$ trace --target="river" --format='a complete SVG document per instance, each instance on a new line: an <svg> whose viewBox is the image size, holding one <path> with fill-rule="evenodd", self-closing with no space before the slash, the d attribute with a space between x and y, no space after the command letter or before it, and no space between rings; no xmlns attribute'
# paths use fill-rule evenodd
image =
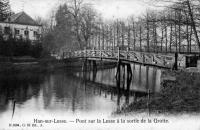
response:
<svg viewBox="0 0 200 130"><path fill-rule="evenodd" d="M71 118L79 116L96 116L111 117L113 113L122 107L128 105L135 100L146 95L149 89L152 92L160 92L160 82L161 70L156 68L151 67L147 67L135 64L131 64L132 74L133 74L131 78L130 89L126 91L127 82L121 85L120 90L116 85L116 81L115 76L117 68L111 68L107 69L99 70L94 75L93 72L87 72L86 77L83 76L83 72L73 72L64 69L60 70L50 73L35 73L11 74L7 75L1 74L0 77L0 122L4 122L14 120L19 120L23 121L25 119L30 121L34 118L45 117L47 118L52 117L66 117Z"/></svg>

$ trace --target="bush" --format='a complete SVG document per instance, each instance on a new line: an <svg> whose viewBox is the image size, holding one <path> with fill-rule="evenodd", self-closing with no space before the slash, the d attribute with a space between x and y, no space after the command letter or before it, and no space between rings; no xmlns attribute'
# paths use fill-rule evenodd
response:
<svg viewBox="0 0 200 130"><path fill-rule="evenodd" d="M7 40L7 41L0 39L0 55L5 56L31 56L35 58L39 58L41 55L43 49L41 43L39 42L31 43L31 41L20 40L16 40L11 38L12 39Z"/></svg>

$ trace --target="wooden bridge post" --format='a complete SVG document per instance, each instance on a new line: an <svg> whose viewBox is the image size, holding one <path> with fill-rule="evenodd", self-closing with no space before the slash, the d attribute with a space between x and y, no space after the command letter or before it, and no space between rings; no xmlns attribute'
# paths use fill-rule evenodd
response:
<svg viewBox="0 0 200 130"><path fill-rule="evenodd" d="M148 98L147 102L148 114L150 117L150 111L151 113L150 108L150 94L151 92L149 88L148 91Z"/></svg>
<svg viewBox="0 0 200 130"><path fill-rule="evenodd" d="M129 59L129 47L127 47L127 52L126 59Z"/></svg>
<svg viewBox="0 0 200 130"><path fill-rule="evenodd" d="M116 58L118 58L117 71L116 75L117 87L120 88L120 83L121 73L120 75L121 71L121 67L120 54L120 48L118 46L118 57Z"/></svg>
<svg viewBox="0 0 200 130"><path fill-rule="evenodd" d="M74 53L71 49L70 51L70 57L73 58L74 57Z"/></svg>
<svg viewBox="0 0 200 130"><path fill-rule="evenodd" d="M132 73L131 64L128 64L127 67L127 73L130 74L128 75L132 77L133 74Z"/></svg>
<svg viewBox="0 0 200 130"><path fill-rule="evenodd" d="M178 70L178 53L176 51L175 56L175 70Z"/></svg>
<svg viewBox="0 0 200 130"><path fill-rule="evenodd" d="M113 48L111 53L112 55L110 56L114 57L114 49Z"/></svg>
<svg viewBox="0 0 200 130"><path fill-rule="evenodd" d="M120 47L118 47L118 63L120 60Z"/></svg>
<svg viewBox="0 0 200 130"><path fill-rule="evenodd" d="M83 62L82 67L83 77L86 78L87 66L87 60L86 58Z"/></svg>
<svg viewBox="0 0 200 130"><path fill-rule="evenodd" d="M153 64L157 65L156 64L158 63L156 59L156 54L153 54Z"/></svg>
<svg viewBox="0 0 200 130"><path fill-rule="evenodd" d="M125 94L126 98L126 104L129 104L129 95L130 89L132 78L132 73L131 64L127 64L127 81L126 92L126 96Z"/></svg>
<svg viewBox="0 0 200 130"><path fill-rule="evenodd" d="M62 59L65 59L65 52L63 52L62 57Z"/></svg>
<svg viewBox="0 0 200 130"><path fill-rule="evenodd" d="M88 60L88 70L91 71L92 69L91 60Z"/></svg>
<svg viewBox="0 0 200 130"><path fill-rule="evenodd" d="M166 66L166 61L164 56L163 59L163 65Z"/></svg>
<svg viewBox="0 0 200 130"><path fill-rule="evenodd" d="M121 73L121 62L119 61L117 65L117 71L115 76L118 89L119 87L120 89L120 85Z"/></svg>
<svg viewBox="0 0 200 130"><path fill-rule="evenodd" d="M178 53L176 51L175 56L175 61L172 69L174 70L178 70Z"/></svg>
<svg viewBox="0 0 200 130"><path fill-rule="evenodd" d="M92 77L93 79L91 80L95 81L97 73L97 65L95 60L93 60L93 65L92 70L93 74Z"/></svg>
<svg viewBox="0 0 200 130"><path fill-rule="evenodd" d="M85 46L84 50L85 54L85 58L87 58L87 50Z"/></svg>
<svg viewBox="0 0 200 130"><path fill-rule="evenodd" d="M100 58L102 61L102 48L100 51Z"/></svg>
<svg viewBox="0 0 200 130"><path fill-rule="evenodd" d="M154 59L155 55L153 53L152 57L153 55L152 60L152 64L156 63L155 62L155 57Z"/></svg>
<svg viewBox="0 0 200 130"><path fill-rule="evenodd" d="M145 64L145 54L144 53L142 54L143 60L143 64Z"/></svg>
<svg viewBox="0 0 200 130"><path fill-rule="evenodd" d="M96 57L96 53L95 48L94 46L93 49L94 57Z"/></svg>
<svg viewBox="0 0 200 130"><path fill-rule="evenodd" d="M72 59L73 55L71 49L70 50L70 54L69 54Z"/></svg>
<svg viewBox="0 0 200 130"><path fill-rule="evenodd" d="M125 89L125 72L126 74L125 68L125 64L122 64L122 68L123 74L122 76L123 84L122 88Z"/></svg>

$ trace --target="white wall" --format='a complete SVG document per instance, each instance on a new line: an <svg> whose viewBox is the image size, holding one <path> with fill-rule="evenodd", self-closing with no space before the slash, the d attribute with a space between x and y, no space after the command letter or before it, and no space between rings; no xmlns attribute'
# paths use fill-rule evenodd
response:
<svg viewBox="0 0 200 130"><path fill-rule="evenodd" d="M26 39L26 37L24 33L25 30L29 31L29 39L32 40L38 40L36 39L38 38L34 37L34 31L35 31L39 34L41 35L42 31L41 33L41 26L24 25L11 23L0 23L1 28L4 34L4 28L6 27L10 27L12 31L13 37L15 34L15 29L19 30L19 36L21 35L23 39Z"/></svg>

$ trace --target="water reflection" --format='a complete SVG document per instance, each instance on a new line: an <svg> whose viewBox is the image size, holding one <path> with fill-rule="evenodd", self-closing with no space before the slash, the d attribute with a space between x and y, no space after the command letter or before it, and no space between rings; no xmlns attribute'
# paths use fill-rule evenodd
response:
<svg viewBox="0 0 200 130"><path fill-rule="evenodd" d="M15 75L17 74L10 75L0 75L0 111L2 111L6 110L9 103L9 101L16 102L20 104L33 97L31 96L33 96L37 97L39 92L40 88L39 84L44 80L42 75L31 74L29 73L25 73L23 74Z"/></svg>
<svg viewBox="0 0 200 130"><path fill-rule="evenodd" d="M54 73L38 74L27 73L10 75L0 75L0 120L2 115L11 115L9 118L13 115L16 116L22 112L30 114L30 116L33 114L39 114L39 112L45 113L48 112L56 114L65 114L67 113L72 115L77 114L86 113L97 114L110 115L121 107L137 100L141 97L146 95L147 89L149 89L153 92L159 92L159 81L160 71L154 68L131 64L132 71L132 75L126 76L125 79L126 79L122 87L117 87L116 83L117 83L115 76L116 74L116 68L107 69L101 70L90 71L86 73L80 72L74 73L70 73L66 70L62 70Z"/></svg>
<svg viewBox="0 0 200 130"><path fill-rule="evenodd" d="M116 101L117 107L117 109L119 109L123 106L128 106L130 102L131 103L136 101L141 97L147 96L149 92L154 93L158 93L160 90L160 82L161 70L158 69L153 67L139 65L137 64L131 64L129 70L128 66L129 68L128 64L127 66L122 65L122 68L120 68L120 79L116 78L117 72L117 67L115 68L104 69L100 71L90 71L90 69L86 70L82 72L78 72L74 75L85 80L88 86L92 86L94 88L99 87L101 90L110 92L112 98L112 93L116 95L117 95ZM131 71L131 73L129 72L127 71Z"/></svg>
<svg viewBox="0 0 200 130"><path fill-rule="evenodd" d="M122 87L123 88L127 88L124 86L130 86L130 90L140 92L148 92L148 88L149 90L150 88L151 92L159 92L160 90L160 82L161 70L153 67L144 66L136 64L131 64L132 76L130 85L129 84L127 76L127 69L125 66L125 73L124 75L122 70L121 74L121 78L120 83ZM99 71L87 71L86 73L84 72L78 72L75 74L78 78L79 77L86 79L89 82L93 81L95 83L104 85L109 86L116 87L117 85L116 77L115 76L117 72L117 68L109 68L111 69L106 69ZM125 79L124 81L122 80Z"/></svg>

